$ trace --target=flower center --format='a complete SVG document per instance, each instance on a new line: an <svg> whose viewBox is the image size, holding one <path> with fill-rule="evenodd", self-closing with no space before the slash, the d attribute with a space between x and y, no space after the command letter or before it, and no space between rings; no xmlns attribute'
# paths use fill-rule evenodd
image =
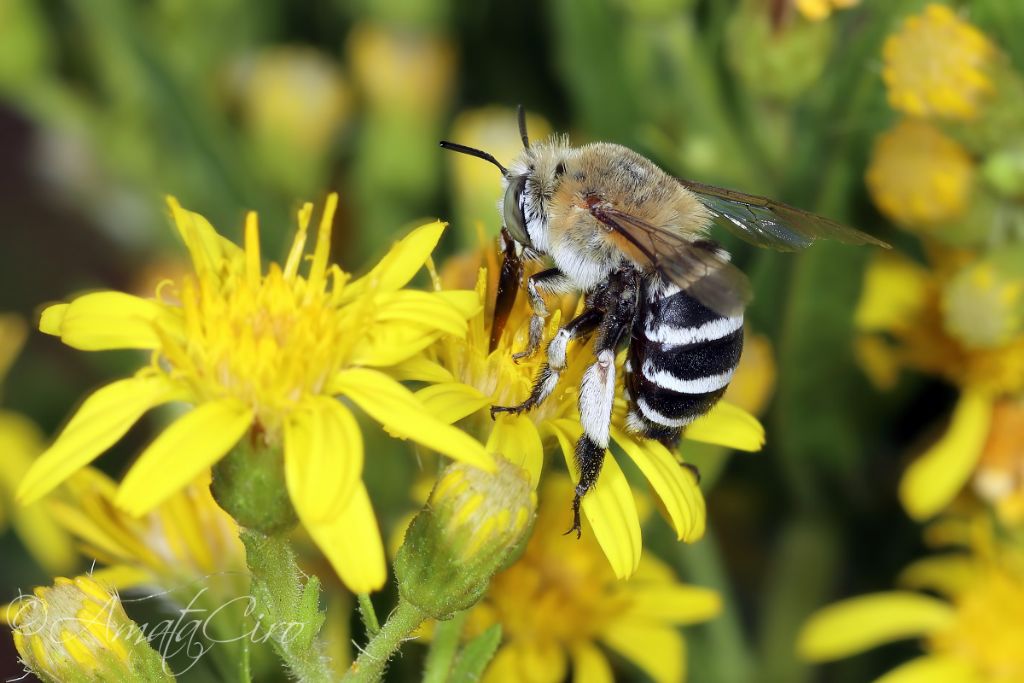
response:
<svg viewBox="0 0 1024 683"><path fill-rule="evenodd" d="M967 659L972 662L984 680L999 683L1024 680L1024 650L1019 646L1024 640L1024 583L1004 571L992 571L983 575L957 602L957 619L951 628L934 636L931 641L936 651L953 654Z"/></svg>

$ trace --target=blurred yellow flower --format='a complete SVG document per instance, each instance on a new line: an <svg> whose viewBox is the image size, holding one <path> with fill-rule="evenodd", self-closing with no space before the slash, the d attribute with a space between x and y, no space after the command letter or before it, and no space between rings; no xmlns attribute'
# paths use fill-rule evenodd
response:
<svg viewBox="0 0 1024 683"><path fill-rule="evenodd" d="M0 469L0 532L10 524L34 559L50 574L60 574L72 569L78 560L70 539L48 514L44 505L21 506L13 504L14 492L33 461L45 449L45 438L37 425L23 415L0 409L0 453L3 457L3 465ZM19 316L12 314L0 314L0 387L23 344L27 333L27 326Z"/></svg>
<svg viewBox="0 0 1024 683"><path fill-rule="evenodd" d="M349 33L347 50L355 79L365 94L371 106L398 112L416 112L428 117L434 115L448 101L454 79L455 51L446 39L423 32L363 22L355 26Z"/></svg>
<svg viewBox="0 0 1024 683"><path fill-rule="evenodd" d="M795 0L795 6L802 16L807 19L813 21L821 21L828 18L834 11L851 8L860 4L860 0Z"/></svg>
<svg viewBox="0 0 1024 683"><path fill-rule="evenodd" d="M544 458L543 438L557 442L573 477L577 478L574 445L581 433L577 401L580 379L592 358L585 344L573 343L567 355L567 366L556 389L542 405L519 415L501 414L493 421L488 413L491 405L514 405L526 398L545 354L515 362L513 352L526 347L530 310L526 297L519 295L495 350L489 350L492 317L485 311L496 286L491 273L497 273L496 250L486 250L481 258L489 264L478 271L476 288L481 311L470 320L466 338L446 338L429 350L430 362L416 361L405 368L405 377L435 382L417 394L436 416L447 421L466 420L467 430L485 440L488 453L502 454L529 472L534 486L539 482ZM680 466L680 458L658 442L635 437L625 429L625 406L620 385L612 421L611 438L643 473L663 504L669 520L679 540L694 542L703 536L706 521L704 498L691 471ZM631 488L614 457L606 457L598 483L583 499L582 508L617 577L626 578L636 570L641 556L640 520ZM751 451L759 450L764 442L764 429L755 417L731 403L721 402L707 415L687 427L685 438ZM572 296L561 299L548 323L544 338L550 340L564 317L576 310L577 302ZM452 263L464 277L468 269L461 259Z"/></svg>
<svg viewBox="0 0 1024 683"><path fill-rule="evenodd" d="M240 67L236 85L241 96L243 117L257 140L288 145L292 156L300 158L305 155L321 155L348 116L351 105L348 85L336 61L311 48L284 46L264 50Z"/></svg>
<svg viewBox="0 0 1024 683"><path fill-rule="evenodd" d="M7 618L14 628L14 643L23 662L46 683L59 683L85 681L171 681L175 680L159 655L148 645L145 634L127 617L117 595L90 577L81 576L74 579L56 578L53 587L38 587L32 596L25 596L8 609Z"/></svg>
<svg viewBox="0 0 1024 683"><path fill-rule="evenodd" d="M581 540L564 536L565 512L572 500L573 488L567 477L550 475L541 489L540 511L533 534L521 559L494 578L486 597L470 614L469 630L472 635L494 623L502 624L503 643L482 679L485 683L556 682L564 680L571 659L575 681L613 681L611 666L599 643L636 664L657 683L678 683L686 678L685 642L677 626L708 621L721 611L720 597L712 590L679 583L671 570L649 553L644 555L630 581L618 580L605 561L593 535L585 533Z"/></svg>
<svg viewBox="0 0 1024 683"><path fill-rule="evenodd" d="M973 489L981 499L993 505L1002 522L1013 525L1020 525L1024 520L1024 397L999 399L993 407L989 429L972 481Z"/></svg>
<svg viewBox="0 0 1024 683"><path fill-rule="evenodd" d="M991 260L983 259L973 263L955 273L943 287L941 304L945 329L950 336L958 340L967 348L991 348L1006 345L1024 330L1021 314L1024 310L1024 280L1009 276L1001 271Z"/></svg>
<svg viewBox="0 0 1024 683"><path fill-rule="evenodd" d="M983 101L995 91L988 70L997 53L996 48L980 30L958 17L950 7L940 4L929 4L922 13L906 18L899 31L888 37L883 47L883 78L887 88L889 101L892 107L913 116L932 116L967 120L977 116Z"/></svg>
<svg viewBox="0 0 1024 683"><path fill-rule="evenodd" d="M888 642L919 637L927 654L904 664L878 679L877 683L947 682L952 683L1017 683L1024 680L1024 650L1019 646L1024 640L1024 568L1018 555L976 549L973 553L960 552L939 554L919 560L904 571L900 582L910 588L937 592L940 598L913 591L895 591L851 598L824 608L810 618L800 635L797 647L800 655L809 661L828 661L849 656Z"/></svg>
<svg viewBox="0 0 1024 683"><path fill-rule="evenodd" d="M974 180L975 165L968 152L954 140L929 123L921 120L906 119L877 138L866 174L866 182L874 202L887 217L906 227L927 229L960 217L967 208Z"/></svg>
<svg viewBox="0 0 1024 683"><path fill-rule="evenodd" d="M942 300L943 284L950 277L943 271L931 271L896 253L877 256L868 269L855 319L857 326L864 334L857 349L870 376L886 386L891 386L899 368L904 366L943 377L961 389L961 394L946 432L921 453L908 468L900 483L900 497L909 514L918 519L928 518L944 509L962 489L975 471L990 431L994 404L1002 397L1024 396L1024 334L1019 334L997 346L973 347L949 333L943 312ZM986 297L978 296L975 301L984 301Z"/></svg>
<svg viewBox="0 0 1024 683"><path fill-rule="evenodd" d="M429 293L403 289L429 256L445 227L440 223L425 224L397 243L376 267L356 281L328 261L331 227L338 196L331 194L323 213L312 255L305 255L312 205L307 204L299 211L299 229L284 266L261 264L256 214L247 216L244 249L221 237L203 217L169 201L175 224L191 256L194 272L158 288L155 300L109 291L87 294L45 310L39 327L75 348L89 350L132 348L153 350L152 362L133 377L107 385L88 397L51 447L40 457L21 483L18 496L25 504L39 498L115 443L148 409L176 400L195 406L166 428L144 451L121 483L114 502L131 515L141 516L190 483L243 440L264 449L282 449L287 489L300 520L349 587L361 592L381 587L385 579L384 553L375 517L362 482L363 441L353 413L336 396L347 398L399 437L412 439L449 456L489 469L494 465L479 443L431 415L409 390L375 367L386 367L411 358L442 335L465 336L466 317L476 313L477 302L472 292ZM302 276L299 269L308 258L308 272Z"/></svg>

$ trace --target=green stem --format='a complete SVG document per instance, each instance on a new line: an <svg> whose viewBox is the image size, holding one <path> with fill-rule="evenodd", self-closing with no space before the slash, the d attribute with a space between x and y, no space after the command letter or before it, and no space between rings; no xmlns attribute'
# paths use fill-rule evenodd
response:
<svg viewBox="0 0 1024 683"><path fill-rule="evenodd" d="M363 683L375 683L381 679L388 661L410 635L427 617L421 610L404 599L400 599L397 606L377 635L373 637L344 676L343 681Z"/></svg>
<svg viewBox="0 0 1024 683"><path fill-rule="evenodd" d="M740 622L738 609L718 548L713 532L709 529L701 542L693 545L679 547L677 562L687 580L699 585L715 589L721 596L723 607L721 615L710 622L688 629L688 647L692 660L692 679L710 683L728 683L734 681L755 681L753 659Z"/></svg>
<svg viewBox="0 0 1024 683"><path fill-rule="evenodd" d="M369 594L365 593L361 593L357 595L358 601L358 607L361 619L367 632L369 638L375 637L379 632L381 627Z"/></svg>
<svg viewBox="0 0 1024 683"><path fill-rule="evenodd" d="M325 617L318 607L320 582L316 577L305 577L284 534L265 535L251 530L243 529L240 535L246 549L247 562L251 576L251 591L259 624L276 652L296 679L304 683L326 682L330 680L329 668L317 637Z"/></svg>
<svg viewBox="0 0 1024 683"><path fill-rule="evenodd" d="M438 622L426 660L423 683L444 683L448 680L458 647L467 612L463 611L455 614L452 618Z"/></svg>

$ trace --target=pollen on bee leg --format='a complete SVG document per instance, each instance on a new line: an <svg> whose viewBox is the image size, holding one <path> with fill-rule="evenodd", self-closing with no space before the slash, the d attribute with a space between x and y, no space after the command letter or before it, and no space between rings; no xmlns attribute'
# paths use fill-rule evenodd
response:
<svg viewBox="0 0 1024 683"><path fill-rule="evenodd" d="M615 377L614 356L612 350L603 350L597 355L597 360L588 367L581 384L579 400L582 430L600 447L606 448L608 444L609 426L614 398Z"/></svg>

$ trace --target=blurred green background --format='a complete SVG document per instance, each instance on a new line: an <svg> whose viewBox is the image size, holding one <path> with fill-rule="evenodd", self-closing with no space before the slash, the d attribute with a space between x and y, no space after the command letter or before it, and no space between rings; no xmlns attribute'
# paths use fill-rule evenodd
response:
<svg viewBox="0 0 1024 683"><path fill-rule="evenodd" d="M517 150L514 105L526 106L535 130L567 131L575 144L605 139L634 147L677 175L771 196L842 220L914 251L911 238L890 228L869 200L863 177L874 137L900 117L888 107L880 74L882 41L920 2L867 1L818 23L804 20L787 0L527 0L521 1L332 0L243 2L239 0L1 0L0 15L0 309L33 321L40 304L101 286L145 293L182 263L183 253L170 228L163 197L169 193L237 239L246 209L259 210L266 255L278 254L291 235L296 207L336 189L342 197L333 254L345 268L358 271L418 219L437 216L452 222L442 253L476 246L477 225L496 233L498 177L485 163L448 157L436 144L442 137L487 148L504 161ZM806 614L834 597L887 588L899 569L921 553L919 530L897 505L896 487L910 441L952 406L956 392L934 380L911 379L885 395L873 390L853 359L853 315L869 250L824 243L799 256L761 252L719 235L754 282L756 299L748 315L754 330L772 340L778 368L777 392L765 414L769 446L759 454L732 457L718 477L708 464L709 536L696 546L678 546L665 534L650 544L675 565L686 580L723 589L731 608L719 621L687 631L693 681L866 681L913 653L913 645L889 647L814 671L794 659L792 640ZM52 435L81 395L136 365L127 355L79 353L34 333L3 387L3 408L27 414ZM390 456L366 477L385 525L405 512L416 460ZM1024 17L1003 0L970 2L972 21L1002 45L1021 69ZM47 579L10 532L0 540L0 600ZM152 415L98 463L116 475L153 433ZM0 678L20 673L9 638L0 638ZM381 437L379 449L402 448Z"/></svg>

